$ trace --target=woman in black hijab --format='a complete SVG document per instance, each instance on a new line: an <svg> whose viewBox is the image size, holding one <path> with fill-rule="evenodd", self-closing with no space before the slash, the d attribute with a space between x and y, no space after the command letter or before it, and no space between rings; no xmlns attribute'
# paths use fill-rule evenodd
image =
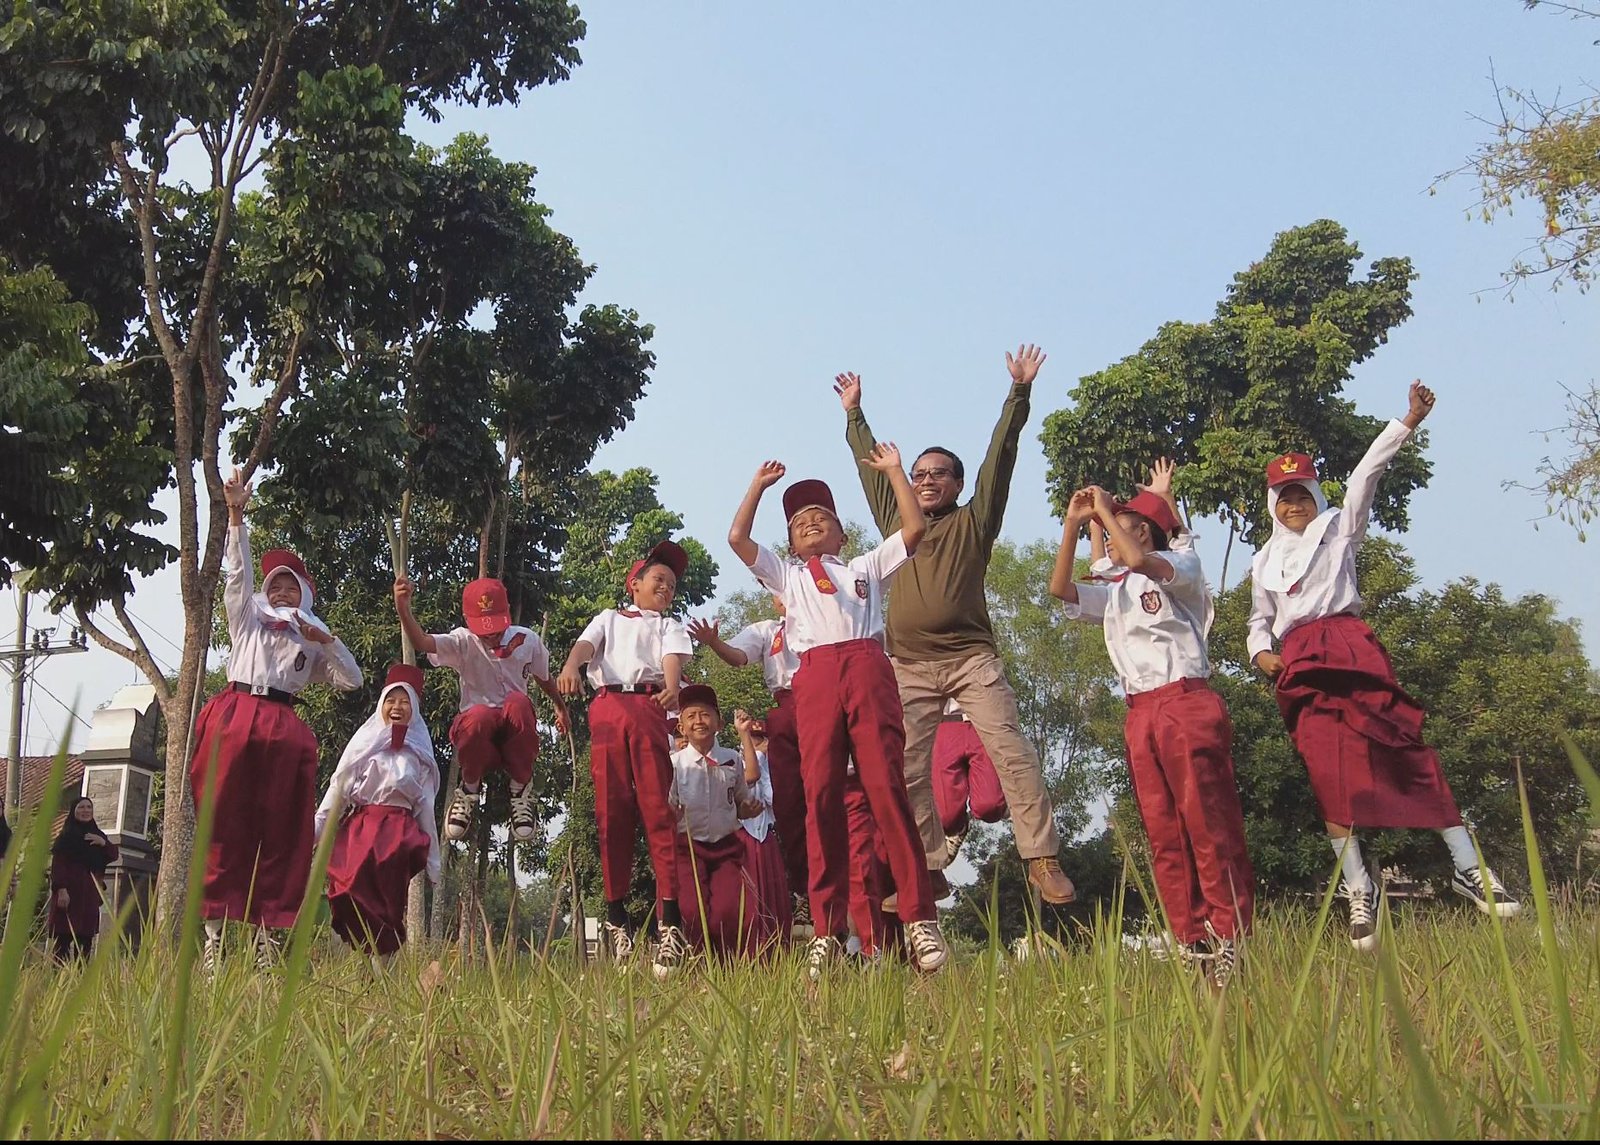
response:
<svg viewBox="0 0 1600 1145"><path fill-rule="evenodd" d="M86 957L99 926L102 895L100 881L108 865L118 857L118 850L95 823L93 801L83 796L76 801L52 847L51 900L47 928L53 940L55 961L62 965L71 957Z"/></svg>

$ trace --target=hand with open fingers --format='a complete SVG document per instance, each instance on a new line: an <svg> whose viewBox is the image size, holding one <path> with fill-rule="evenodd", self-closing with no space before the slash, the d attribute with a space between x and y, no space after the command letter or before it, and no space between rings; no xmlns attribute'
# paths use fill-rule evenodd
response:
<svg viewBox="0 0 1600 1145"><path fill-rule="evenodd" d="M314 624L308 624L296 617L295 623L297 630L302 638L309 640L314 643L325 645L331 644L335 641L332 635Z"/></svg>
<svg viewBox="0 0 1600 1145"><path fill-rule="evenodd" d="M580 677L577 668L564 668L557 680L557 688L559 693L565 697L574 698L581 696L582 688Z"/></svg>
<svg viewBox="0 0 1600 1145"><path fill-rule="evenodd" d="M695 642L702 644L711 644L719 638L719 622L696 618L690 620L686 626L688 633Z"/></svg>
<svg viewBox="0 0 1600 1145"><path fill-rule="evenodd" d="M836 375L834 390L840 397L842 406L847 412L859 408L861 397L861 381L860 376L852 372L847 372Z"/></svg>
<svg viewBox="0 0 1600 1145"><path fill-rule="evenodd" d="M655 702L667 712L677 711L680 699L680 687L672 687L665 689L654 696Z"/></svg>
<svg viewBox="0 0 1600 1145"><path fill-rule="evenodd" d="M243 478L241 469L235 465L232 475L224 481L223 490L225 503L229 509L243 511L248 504L252 493L252 484Z"/></svg>
<svg viewBox="0 0 1600 1145"><path fill-rule="evenodd" d="M414 592L414 585L407 576L401 575L395 579L393 589L393 597L397 606L403 608L409 608Z"/></svg>
<svg viewBox="0 0 1600 1145"><path fill-rule="evenodd" d="M753 483L763 490L769 488L783 478L786 473L786 465L776 460L769 460L762 463L756 472Z"/></svg>
<svg viewBox="0 0 1600 1145"><path fill-rule="evenodd" d="M1149 483L1135 486L1141 491L1147 491L1164 498L1170 493L1176 466L1170 458L1163 457L1156 460L1151 469Z"/></svg>
<svg viewBox="0 0 1600 1145"><path fill-rule="evenodd" d="M1432 411L1436 400L1434 392L1418 379L1412 382L1409 389L1409 407L1405 422L1410 428L1415 429Z"/></svg>
<svg viewBox="0 0 1600 1145"><path fill-rule="evenodd" d="M1014 384L1031 386L1047 356L1037 346L1030 344L1020 345L1015 359L1008 351L1006 355L1006 365Z"/></svg>
<svg viewBox="0 0 1600 1145"><path fill-rule="evenodd" d="M1074 492L1069 500L1067 511L1067 522L1076 528L1080 528L1093 519L1095 510L1094 492L1087 487Z"/></svg>
<svg viewBox="0 0 1600 1145"><path fill-rule="evenodd" d="M1095 515L1103 522L1108 524L1115 515L1115 504L1109 493L1103 487L1093 485L1088 487L1093 499L1093 507Z"/></svg>
<svg viewBox="0 0 1600 1145"><path fill-rule="evenodd" d="M878 472L889 473L901 468L902 463L901 454L896 444L892 442L880 442L875 444L870 455L861 461Z"/></svg>

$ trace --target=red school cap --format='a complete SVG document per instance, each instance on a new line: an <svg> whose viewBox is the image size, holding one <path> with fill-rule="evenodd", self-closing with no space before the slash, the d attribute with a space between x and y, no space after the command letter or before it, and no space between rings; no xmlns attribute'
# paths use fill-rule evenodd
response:
<svg viewBox="0 0 1600 1145"><path fill-rule="evenodd" d="M1142 491L1125 503L1113 500L1113 510L1115 514L1132 513L1142 516L1171 536L1182 524L1166 501L1156 494L1148 491Z"/></svg>
<svg viewBox="0 0 1600 1145"><path fill-rule="evenodd" d="M299 576L315 592L315 583L308 573L302 560L294 553L285 549L272 549L264 553L261 560L263 587L275 572L281 569L285 569Z"/></svg>
<svg viewBox="0 0 1600 1145"><path fill-rule="evenodd" d="M423 692L423 673L420 667L414 665L400 664L394 664L389 667L384 685L385 693L392 686L400 684L409 685L420 699Z"/></svg>
<svg viewBox="0 0 1600 1145"><path fill-rule="evenodd" d="M825 510L838 521L838 516L833 495L828 485L823 481L816 479L808 479L794 483L785 490L782 501L786 522L790 521L801 512L808 508L819 507Z"/></svg>
<svg viewBox="0 0 1600 1145"><path fill-rule="evenodd" d="M714 688L707 684L697 683L683 686L680 691L678 704L680 713L691 706L700 705L707 706L720 715L720 708L718 698Z"/></svg>
<svg viewBox="0 0 1600 1145"><path fill-rule="evenodd" d="M1274 488L1300 480L1318 481L1318 474L1313 460L1309 455L1302 453L1288 453L1274 459L1266 467L1268 488Z"/></svg>
<svg viewBox="0 0 1600 1145"><path fill-rule="evenodd" d="M633 563L625 580L625 585L631 585L649 563L659 563L670 569L676 578L682 578L687 567L688 559L686 551L674 542L667 540L659 543L650 549L645 557Z"/></svg>
<svg viewBox="0 0 1600 1145"><path fill-rule="evenodd" d="M493 578L481 578L471 582L463 588L462 609L467 626L472 633L481 637L492 637L501 635L512 624L506 589L500 580Z"/></svg>

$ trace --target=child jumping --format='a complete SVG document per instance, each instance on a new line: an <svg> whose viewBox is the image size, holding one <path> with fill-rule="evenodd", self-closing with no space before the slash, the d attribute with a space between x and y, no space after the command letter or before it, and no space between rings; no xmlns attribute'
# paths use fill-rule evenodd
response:
<svg viewBox="0 0 1600 1145"><path fill-rule="evenodd" d="M1349 905L1351 943L1361 951L1377 945L1377 890L1367 871L1353 828L1435 828L1449 849L1455 869L1450 888L1485 912L1513 917L1521 907L1491 871L1485 884L1477 853L1433 749L1423 740L1424 709L1399 684L1386 650L1363 620L1356 571L1356 555L1367 528L1379 480L1403 444L1433 408L1435 395L1418 380L1410 386L1407 416L1388 422L1350 475L1343 509L1330 509L1309 455L1281 455L1267 466L1268 506L1274 533L1252 562L1252 606L1247 647L1253 665L1275 680L1277 703L1306 768L1343 876L1341 891Z"/></svg>
<svg viewBox="0 0 1600 1145"><path fill-rule="evenodd" d="M845 538L830 489L820 480L791 484L782 497L791 550L800 563L786 563L750 537L764 490L781 480L787 470L780 462L768 461L759 468L730 527L729 544L764 587L784 601L789 641L801 660L793 682L808 819L807 829L811 908L816 931L808 952L809 974L820 979L826 965L842 957L848 932L849 842L844 803L845 770L852 757L885 843L915 964L925 973L940 969L949 953L937 919L931 883L904 780L904 723L896 679L884 647L884 590L896 571L912 556L927 524L892 443L880 443L864 462L887 476L894 490L901 526L878 548L845 564L839 557Z"/></svg>
<svg viewBox="0 0 1600 1145"><path fill-rule="evenodd" d="M348 649L312 611L315 587L300 558L284 550L271 550L262 556L262 591L255 592L245 512L252 490L237 468L223 486L229 521L224 567L224 603L230 642L226 688L206 702L197 719L190 768L191 791L198 811L206 784L216 782L214 827L206 868L201 914L205 921L204 966L215 970L225 919L242 919L256 925L257 965L264 968L274 963L278 947L271 931L292 926L309 882L315 839L313 827L318 749L316 738L294 709L298 694L306 685L324 682L346 692L362 686L362 672Z"/></svg>
<svg viewBox="0 0 1600 1145"><path fill-rule="evenodd" d="M562 695L575 698L582 693L579 671L587 665L587 678L598 694L589 708L590 756L607 916L604 924L614 958L625 961L634 951L625 902L631 886L636 829L642 821L656 879L661 937L651 970L658 979L670 978L688 952L677 895L677 822L668 801L673 778L667 713L679 707L683 666L692 656L692 644L682 624L668 614L688 559L682 547L665 540L632 566L624 582L632 607L604 610L589 623L573 647L557 682Z"/></svg>
<svg viewBox="0 0 1600 1145"><path fill-rule="evenodd" d="M439 775L431 738L422 714L423 672L412 665L392 665L376 708L347 744L315 815L314 830L319 839L336 804L342 808L327 873L327 892L334 929L346 943L377 958L393 955L406 940L405 918L410 880L423 869L436 887L442 878L441 849L434 818Z"/></svg>
<svg viewBox="0 0 1600 1145"><path fill-rule="evenodd" d="M566 705L550 678L549 653L537 633L512 623L506 589L499 579L481 578L466 585L461 598L466 626L441 634L425 633L411 611L413 584L403 575L395 580L393 595L401 625L414 648L428 655L433 666L453 668L460 680L460 709L449 731L459 767L459 782L446 814L445 836L453 841L467 837L481 795L483 778L491 771L504 771L510 782L510 831L517 841L532 840L538 828L532 779L540 748L537 715L527 689L530 678L552 699L558 733L567 732Z"/></svg>
<svg viewBox="0 0 1600 1145"><path fill-rule="evenodd" d="M1050 585L1051 594L1066 602L1069 618L1102 623L1109 655L1123 685L1129 707L1125 733L1132 786L1149 840L1156 888L1174 933L1188 960L1204 959L1215 987L1226 987L1238 965L1238 941L1250 931L1253 915L1253 872L1246 853L1242 814L1231 756L1232 726L1225 703L1206 681L1210 674L1206 637L1212 621L1212 600L1197 555L1190 549L1174 550L1168 539L1182 526L1164 499L1145 491L1121 505L1097 486L1073 493ZM1075 584L1073 578L1078 533L1093 518L1104 528L1112 558L1121 571L1100 584Z"/></svg>

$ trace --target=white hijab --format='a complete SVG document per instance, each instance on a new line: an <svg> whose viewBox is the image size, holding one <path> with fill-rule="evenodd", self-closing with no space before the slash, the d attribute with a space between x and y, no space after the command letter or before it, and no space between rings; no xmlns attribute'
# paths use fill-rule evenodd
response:
<svg viewBox="0 0 1600 1145"><path fill-rule="evenodd" d="M1252 576L1256 583L1272 592L1288 592L1303 578L1320 548L1328 528L1338 517L1341 510L1330 507L1319 482L1311 479L1299 479L1268 489L1268 511L1272 524L1272 536L1252 561ZM1289 485L1299 485L1311 493L1317 509L1317 515L1302 532L1296 533L1279 520L1276 511L1282 490Z"/></svg>
<svg viewBox="0 0 1600 1145"><path fill-rule="evenodd" d="M298 643L305 643L295 623L314 626L330 636L331 628L313 613L314 592L309 582L293 569L286 566L279 566L263 579L260 590L253 594L252 599L258 617L264 625L275 628L282 624L289 624L285 634ZM266 590L272 579L281 575L294 577L301 590L301 604L296 608L284 607L276 608L269 603Z"/></svg>

